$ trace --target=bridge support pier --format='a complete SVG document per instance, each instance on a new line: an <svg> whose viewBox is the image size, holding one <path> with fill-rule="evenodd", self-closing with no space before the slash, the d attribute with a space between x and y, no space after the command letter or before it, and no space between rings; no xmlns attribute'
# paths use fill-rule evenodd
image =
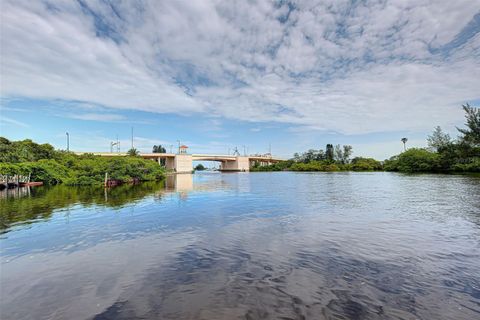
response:
<svg viewBox="0 0 480 320"><path fill-rule="evenodd" d="M243 156L237 156L235 160L230 160L222 161L221 168L220 170L223 171L242 172L246 172L250 171L250 164L249 157Z"/></svg>
<svg viewBox="0 0 480 320"><path fill-rule="evenodd" d="M192 173L193 171L193 158L191 154L176 154L173 163L174 161L174 168L177 173Z"/></svg>
<svg viewBox="0 0 480 320"><path fill-rule="evenodd" d="M165 168L168 170L175 170L175 163L174 158L168 157L166 158L165 159Z"/></svg>

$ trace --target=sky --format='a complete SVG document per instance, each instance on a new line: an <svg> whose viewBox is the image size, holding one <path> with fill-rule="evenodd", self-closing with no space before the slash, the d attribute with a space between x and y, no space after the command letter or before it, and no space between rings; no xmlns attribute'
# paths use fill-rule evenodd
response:
<svg viewBox="0 0 480 320"><path fill-rule="evenodd" d="M179 142L188 145L191 153L228 153L237 148L242 153L271 153L286 158L308 149L324 149L327 143L353 145L353 156L367 156L382 160L402 151L401 137L408 137L408 147L426 147L426 136L438 125L453 136L458 136L455 127L464 124L463 103L480 107L480 0L349 1L337 0L315 1L191 1L110 1L106 0L44 1L2 0L0 4L1 67L0 74L0 135L13 140L29 138L42 143L48 142L60 149L66 149L66 131L70 137L70 151L110 151L110 142L119 138L122 152L131 147L131 132L133 127L135 148L148 153L156 143L175 149Z"/></svg>

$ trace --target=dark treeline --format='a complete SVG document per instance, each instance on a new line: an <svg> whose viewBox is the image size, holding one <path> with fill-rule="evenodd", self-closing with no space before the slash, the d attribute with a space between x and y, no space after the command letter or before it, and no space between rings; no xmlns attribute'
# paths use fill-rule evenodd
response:
<svg viewBox="0 0 480 320"><path fill-rule="evenodd" d="M133 156L106 158L90 154L80 155L54 149L50 144L38 144L30 140L12 141L0 136L0 174L9 175L19 174L24 175L31 175L31 181L41 181L48 184L57 184L62 183L70 185L98 185L103 183L107 172L109 178L124 181L129 181L135 178L144 181L158 180L164 177L164 171L156 162Z"/></svg>
<svg viewBox="0 0 480 320"><path fill-rule="evenodd" d="M372 158L355 157L351 159L353 148L349 145L337 145L327 144L325 150L321 149L317 150L311 149L301 154L295 153L292 159L267 166L263 166L255 165L252 171L351 171L371 171L382 170L382 164L378 161Z"/></svg>
<svg viewBox="0 0 480 320"><path fill-rule="evenodd" d="M452 139L448 134L444 133L440 127L436 127L432 134L427 138L428 148L411 148L402 153L382 162L376 160L372 158L355 157L351 159L353 151L351 146L347 145L342 146L338 145L327 144L325 150L316 150L312 149L300 154L295 153L292 159L264 167L256 165L252 171L345 171L378 171L382 170L404 172L480 172L480 110L467 104L463 106L466 119L465 128L456 128L461 135L456 139ZM408 138L402 138L401 142L406 144Z"/></svg>

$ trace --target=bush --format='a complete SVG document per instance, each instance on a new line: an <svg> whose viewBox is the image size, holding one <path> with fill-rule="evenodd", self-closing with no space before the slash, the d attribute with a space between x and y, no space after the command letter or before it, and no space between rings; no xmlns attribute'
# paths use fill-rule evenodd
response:
<svg viewBox="0 0 480 320"><path fill-rule="evenodd" d="M16 164L0 163L0 174L4 174L11 175L17 174L26 176L31 175L31 181L41 181L48 184L54 184L61 183L69 179L70 175L69 171L66 167L59 163L55 160L52 159L48 160L44 159L34 162L25 162Z"/></svg>
<svg viewBox="0 0 480 320"><path fill-rule="evenodd" d="M372 158L367 158L357 157L352 160L351 166L351 170L356 171L371 171L382 170L383 168L382 164L378 161Z"/></svg>
<svg viewBox="0 0 480 320"><path fill-rule="evenodd" d="M42 181L48 184L56 184L61 183L69 179L71 173L68 168L59 163L55 160L42 159L36 162L32 162L22 163L21 165L27 172L31 174L31 181Z"/></svg>
<svg viewBox="0 0 480 320"><path fill-rule="evenodd" d="M0 174L4 175L8 175L23 174L23 173L18 165L14 164L6 163L0 163Z"/></svg>
<svg viewBox="0 0 480 320"><path fill-rule="evenodd" d="M452 170L456 172L476 172L474 173L480 172L480 158L477 158L472 161L473 162L467 163L458 163L452 166Z"/></svg>
<svg viewBox="0 0 480 320"><path fill-rule="evenodd" d="M439 154L423 149L412 148L395 157L390 158L390 160L385 161L384 168L389 171L412 172L434 172L440 170Z"/></svg>

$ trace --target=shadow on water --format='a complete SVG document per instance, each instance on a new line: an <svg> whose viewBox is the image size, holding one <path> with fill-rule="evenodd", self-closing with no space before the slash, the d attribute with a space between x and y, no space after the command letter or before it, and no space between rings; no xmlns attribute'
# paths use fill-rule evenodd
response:
<svg viewBox="0 0 480 320"><path fill-rule="evenodd" d="M32 223L50 218L55 210L69 207L74 205L91 206L102 206L112 208L118 208L130 203L137 201L154 194L158 197L161 197L161 191L165 189L166 181L159 182L146 182L134 185L123 185L116 187L107 189L103 187L74 187L61 185L53 186L31 187L19 188L13 192L11 190L7 196L6 192L0 199L0 232L6 232L10 228L16 225Z"/></svg>
<svg viewBox="0 0 480 320"><path fill-rule="evenodd" d="M163 195L173 193L178 194L180 199L186 200L190 191L206 191L217 190L221 187L231 188L223 182L219 187L219 181L213 179L199 180L194 186L192 174L179 174L177 175L167 175L164 180L156 182L144 182L137 184L125 184L111 188L105 188L101 186L67 186L63 185L19 188L0 191L0 233L4 233L14 226L44 221L49 219L55 211L77 205L85 207L96 206L115 209L140 201L145 198L153 196L160 201Z"/></svg>

